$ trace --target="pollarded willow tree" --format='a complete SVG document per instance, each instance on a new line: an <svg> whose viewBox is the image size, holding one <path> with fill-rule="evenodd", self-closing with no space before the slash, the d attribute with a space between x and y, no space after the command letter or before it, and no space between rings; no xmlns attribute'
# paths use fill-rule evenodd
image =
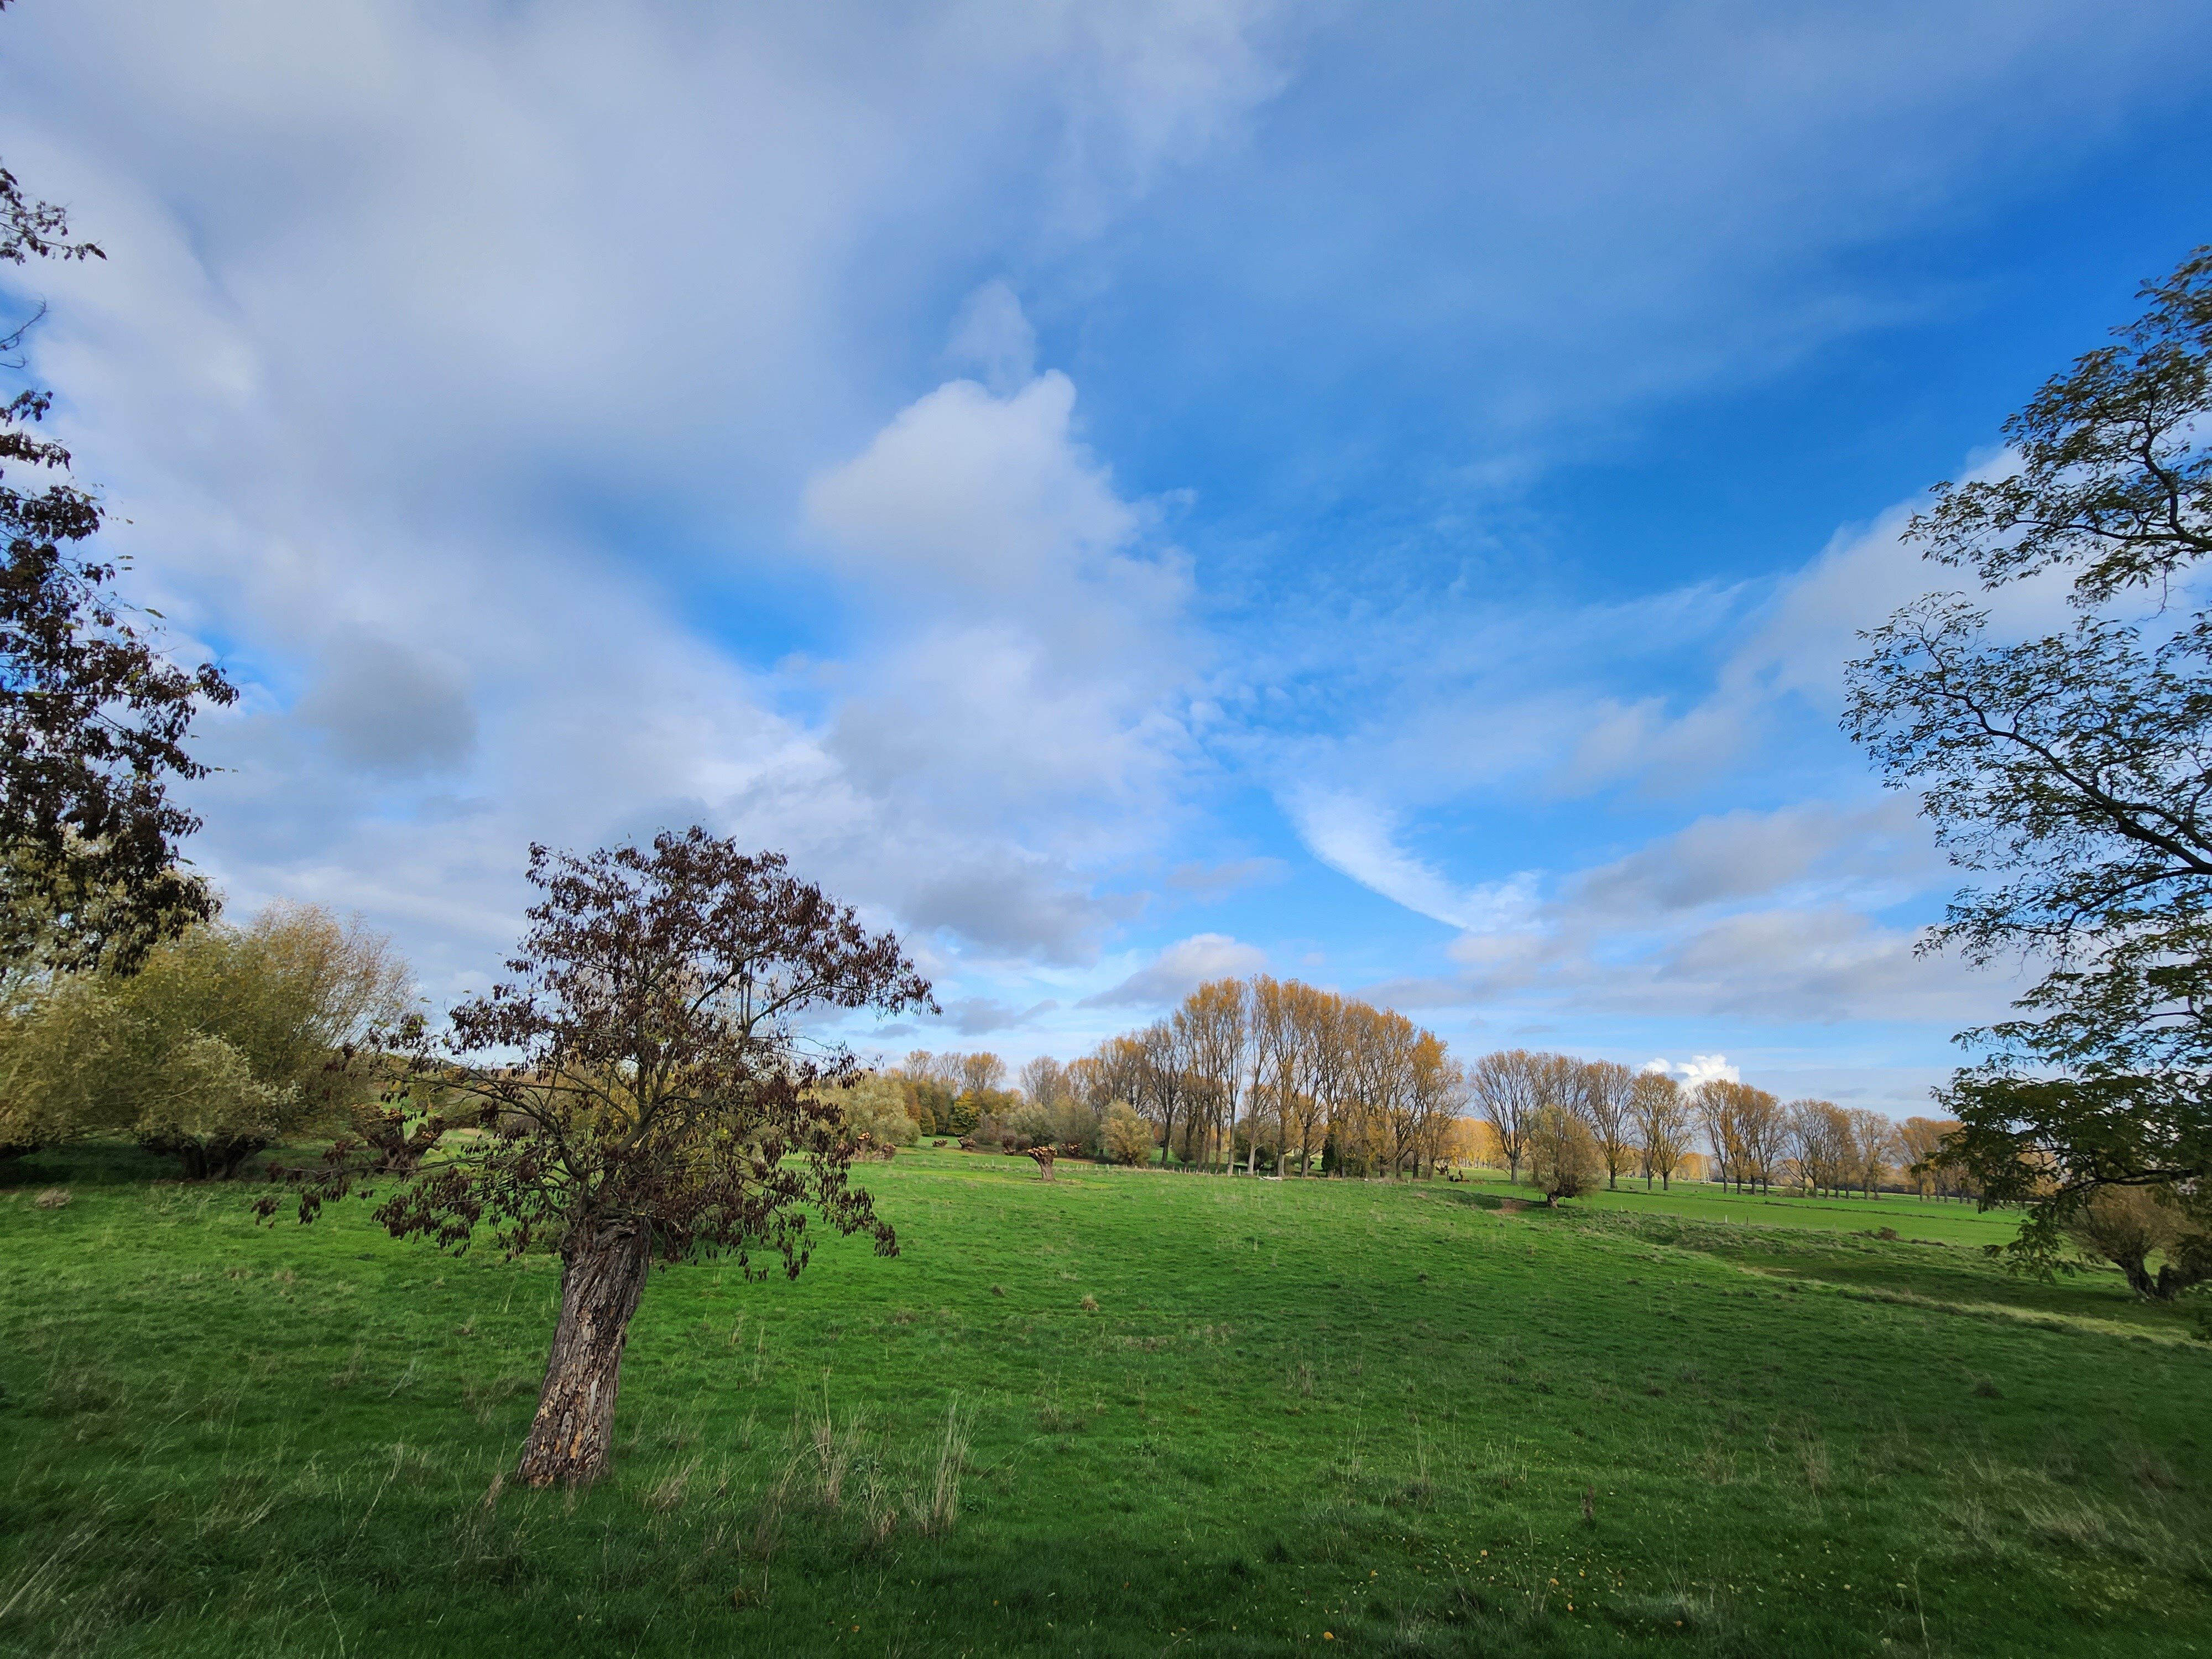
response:
<svg viewBox="0 0 2212 1659"><path fill-rule="evenodd" d="M2050 382L2003 428L2018 464L2003 477L1943 484L1909 532L1932 561L1972 572L1987 592L2039 576L2070 580L2075 623L2037 638L2008 637L1963 592L1927 595L1868 635L1869 654L1850 665L1846 730L1867 746L1891 786L1914 788L1954 862L1974 874L1931 940L1976 963L2016 956L2042 971L2009 1019L1961 1036L1983 1055L1944 1091L1961 1125L1944 1147L1990 1199L2033 1206L2018 1248L2026 1265L2046 1270L2059 1259L2066 1223L2106 1186L2144 1187L2212 1234L2212 610L2204 604L2202 562L2212 550L2212 247L2142 291L2143 315Z"/></svg>
<svg viewBox="0 0 2212 1659"><path fill-rule="evenodd" d="M454 1008L443 1034L416 1042L390 1109L395 1119L428 1115L433 1138L449 1127L474 1127L399 1173L361 1142L340 1142L318 1172L291 1171L302 1222L340 1194L384 1194L375 1217L393 1234L459 1250L485 1232L510 1255L550 1249L562 1262L560 1317L517 1477L531 1485L592 1483L606 1471L626 1333L653 1265L728 1256L748 1279L763 1279L775 1264L795 1279L809 1260L809 1214L896 1255L896 1236L848 1175L857 1146L830 1093L859 1074L850 1051L810 1042L799 1022L810 1011L934 1009L929 989L890 934L873 934L775 854L748 854L697 828L582 856L532 848L528 878L541 891L506 981Z"/></svg>

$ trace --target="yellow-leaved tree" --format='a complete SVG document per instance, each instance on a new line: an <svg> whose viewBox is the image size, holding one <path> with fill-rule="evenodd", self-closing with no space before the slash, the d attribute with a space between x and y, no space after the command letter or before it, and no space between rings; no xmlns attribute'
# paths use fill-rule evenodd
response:
<svg viewBox="0 0 2212 1659"><path fill-rule="evenodd" d="M272 905L244 928L210 923L151 949L135 974L58 975L26 990L0 1024L0 1142L22 1148L89 1135L127 1136L179 1158L188 1178L233 1178L258 1151L314 1127L333 1126L377 1092L372 1044L404 1012L410 973L384 937L308 906Z"/></svg>

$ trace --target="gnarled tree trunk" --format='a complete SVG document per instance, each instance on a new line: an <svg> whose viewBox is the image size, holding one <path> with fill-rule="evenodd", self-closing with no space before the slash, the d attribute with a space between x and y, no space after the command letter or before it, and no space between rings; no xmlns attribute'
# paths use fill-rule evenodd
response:
<svg viewBox="0 0 2212 1659"><path fill-rule="evenodd" d="M651 1235L641 1224L626 1224L586 1231L564 1255L561 1313L537 1410L517 1472L517 1479L533 1486L592 1485L607 1472L622 1354L651 1263Z"/></svg>

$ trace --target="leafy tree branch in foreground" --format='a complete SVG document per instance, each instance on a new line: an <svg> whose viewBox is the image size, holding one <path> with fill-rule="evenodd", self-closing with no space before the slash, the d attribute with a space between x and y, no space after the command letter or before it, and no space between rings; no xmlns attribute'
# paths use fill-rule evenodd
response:
<svg viewBox="0 0 2212 1659"><path fill-rule="evenodd" d="M2019 461L1998 479L1943 484L1908 532L1931 560L1974 571L1989 590L2051 572L2071 577L2072 625L2035 639L2008 639L1993 631L1990 611L1958 592L1927 595L1867 635L1868 654L1850 665L1845 729L1867 748L1891 787L1915 788L1954 864L1988 879L1960 891L1926 948L1954 947L1973 963L2019 957L2041 973L2008 1020L1961 1036L1983 1058L1956 1075L1945 1097L1963 1125L1945 1150L1971 1170L1990 1200L2028 1201L2032 1214L2017 1249L2025 1266L2047 1272L2100 1190L2140 1187L2178 1219L2167 1275L2138 1281L2170 1296L2194 1280L2207 1253L2183 1242L2212 1228L2212 611L2191 607L2212 533L2212 254L2204 248L2143 292L2144 315L2049 383L2005 426Z"/></svg>
<svg viewBox="0 0 2212 1659"><path fill-rule="evenodd" d="M185 746L198 708L234 702L237 692L211 664L188 670L168 661L142 619L115 592L121 562L85 557L76 550L100 529L104 512L96 496L70 482L68 451L35 429L52 409L51 393L33 387L1 404L0 408L0 966L73 969L135 967L151 946L213 916L216 900L204 879L179 868L178 845L200 822L168 797L168 782L207 775ZM14 175L0 167L0 262L106 258L93 242L71 242L64 210L26 195ZM0 354L21 345L29 322L0 337Z"/></svg>

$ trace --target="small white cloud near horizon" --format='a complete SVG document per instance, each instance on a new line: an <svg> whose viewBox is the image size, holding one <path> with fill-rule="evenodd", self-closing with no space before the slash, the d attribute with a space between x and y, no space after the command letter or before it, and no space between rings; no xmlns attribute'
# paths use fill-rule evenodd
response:
<svg viewBox="0 0 2212 1659"><path fill-rule="evenodd" d="M1646 1061L1640 1070L1675 1076L1687 1087L1693 1088L1707 1081L1741 1082L1740 1068L1729 1063L1725 1054L1692 1054L1685 1061L1676 1062L1660 1056Z"/></svg>

